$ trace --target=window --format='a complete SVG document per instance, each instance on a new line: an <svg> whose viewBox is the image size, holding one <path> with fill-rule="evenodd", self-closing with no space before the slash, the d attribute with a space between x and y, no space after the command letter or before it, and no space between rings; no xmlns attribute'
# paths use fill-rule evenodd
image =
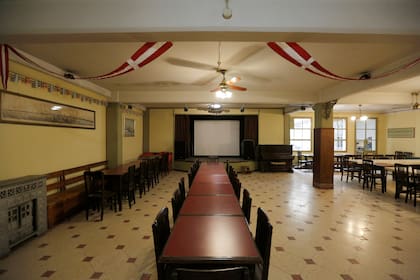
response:
<svg viewBox="0 0 420 280"><path fill-rule="evenodd" d="M347 132L347 122L346 118L334 118L333 122L334 132L334 151L337 151L342 152L347 150L347 142L346 138Z"/></svg>
<svg viewBox="0 0 420 280"><path fill-rule="evenodd" d="M312 135L312 122L311 118L292 118L292 127L290 130L290 144L293 145L293 151L311 151Z"/></svg>
<svg viewBox="0 0 420 280"><path fill-rule="evenodd" d="M355 126L356 124L356 151L360 153L365 152L375 152L376 150L376 134L377 120L375 119L368 119L365 121L357 120Z"/></svg>

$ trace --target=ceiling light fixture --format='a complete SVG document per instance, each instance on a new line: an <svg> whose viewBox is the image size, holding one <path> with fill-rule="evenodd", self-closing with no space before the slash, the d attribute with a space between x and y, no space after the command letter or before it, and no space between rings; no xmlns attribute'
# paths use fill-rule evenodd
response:
<svg viewBox="0 0 420 280"><path fill-rule="evenodd" d="M220 104L214 103L216 104L211 104L209 105L210 109L220 109L222 106Z"/></svg>
<svg viewBox="0 0 420 280"><path fill-rule="evenodd" d="M220 89L216 91L216 97L222 99L231 98L232 96L232 92L230 91L226 88L220 88Z"/></svg>
<svg viewBox="0 0 420 280"><path fill-rule="evenodd" d="M224 19L230 19L232 16L232 10L230 9L228 3L229 5L229 0L225 0L225 8L222 15Z"/></svg>
<svg viewBox="0 0 420 280"><path fill-rule="evenodd" d="M368 118L368 116L364 115L362 115L362 111L361 109L362 105L361 104L357 105L359 106L359 115L358 119L357 117L353 115L352 117L351 115L351 120L354 121L358 120L361 121L366 121Z"/></svg>

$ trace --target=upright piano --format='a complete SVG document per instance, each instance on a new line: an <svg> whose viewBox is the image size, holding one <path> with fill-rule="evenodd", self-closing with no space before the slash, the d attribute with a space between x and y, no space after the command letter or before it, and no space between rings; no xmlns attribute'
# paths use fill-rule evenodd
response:
<svg viewBox="0 0 420 280"><path fill-rule="evenodd" d="M287 172L293 172L292 163L293 162L292 145L257 145L257 158L260 172L265 172L280 171Z"/></svg>

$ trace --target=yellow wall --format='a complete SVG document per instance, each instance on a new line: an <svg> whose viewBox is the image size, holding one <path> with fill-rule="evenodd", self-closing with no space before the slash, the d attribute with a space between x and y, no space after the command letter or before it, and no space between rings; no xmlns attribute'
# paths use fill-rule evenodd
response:
<svg viewBox="0 0 420 280"><path fill-rule="evenodd" d="M380 114L370 113L366 112L369 118L377 118L377 154L385 154L389 153L387 148L388 142L387 144L386 132L388 123L387 122L387 114ZM351 121L351 116L354 115L354 112L334 112L334 118L347 118L347 151L344 152L350 154L355 154L355 122ZM286 122L290 121L290 117L310 117L314 120L314 112L307 112L301 111L289 114L285 116ZM288 142L290 138L286 137L286 142ZM287 136L289 134L286 132Z"/></svg>
<svg viewBox="0 0 420 280"><path fill-rule="evenodd" d="M105 134L106 110L105 106L82 101L56 92L48 92L46 88L32 88L31 84L8 81L8 91L65 104L93 110L96 112L96 130L88 129L53 127L34 125L27 125L0 123L0 180L34 174L42 174L90 163L106 160L106 139ZM10 62L10 71L65 88L81 94L102 100L106 99L83 88L71 84L64 81L16 63Z"/></svg>
<svg viewBox="0 0 420 280"><path fill-rule="evenodd" d="M396 151L414 152L415 156L420 157L420 110L411 110L402 112L387 114L386 117L386 128L404 128L415 127L415 138L387 138L387 142L386 149L387 153L393 153Z"/></svg>
<svg viewBox="0 0 420 280"><path fill-rule="evenodd" d="M123 137L122 144L122 153L123 157L122 159L123 163L127 163L136 160L143 152L143 117L140 112L135 114L127 112L122 113L122 122L124 122L125 118L134 119L135 121L135 137Z"/></svg>
<svg viewBox="0 0 420 280"><path fill-rule="evenodd" d="M152 109L149 116L150 120L149 148L149 152L163 152L161 151L170 152L174 152L174 136L175 130L174 123L174 111L171 109Z"/></svg>
<svg viewBox="0 0 420 280"><path fill-rule="evenodd" d="M261 109L259 112L259 144L284 144L285 139L284 130L284 115L281 109Z"/></svg>

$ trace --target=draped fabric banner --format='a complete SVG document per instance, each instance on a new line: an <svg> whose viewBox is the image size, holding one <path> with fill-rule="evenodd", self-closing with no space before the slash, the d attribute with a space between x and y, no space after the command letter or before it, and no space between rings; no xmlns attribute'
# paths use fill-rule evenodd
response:
<svg viewBox="0 0 420 280"><path fill-rule="evenodd" d="M357 77L359 78L344 77L333 73L328 70L322 66L303 48L299 44L295 42L268 42L267 44L271 49L284 58L295 65L304 69L309 72L319 76L331 79L340 80L363 80L364 78ZM390 71L382 74L378 76L366 78L364 79L377 79L385 77L393 74L413 66L420 62L420 58L418 58L408 63Z"/></svg>
<svg viewBox="0 0 420 280"><path fill-rule="evenodd" d="M172 42L148 42L144 44L125 62L114 70L106 74L96 76L84 77L74 76L76 75L64 76L71 79L97 80L116 77L127 73L142 67L153 61L173 46ZM3 88L7 89L9 57L8 56L9 50L22 60L43 70L51 74L59 76L63 76L63 74L52 71L44 67L32 60L16 49L9 45L5 44L0 44L0 52L1 77Z"/></svg>

